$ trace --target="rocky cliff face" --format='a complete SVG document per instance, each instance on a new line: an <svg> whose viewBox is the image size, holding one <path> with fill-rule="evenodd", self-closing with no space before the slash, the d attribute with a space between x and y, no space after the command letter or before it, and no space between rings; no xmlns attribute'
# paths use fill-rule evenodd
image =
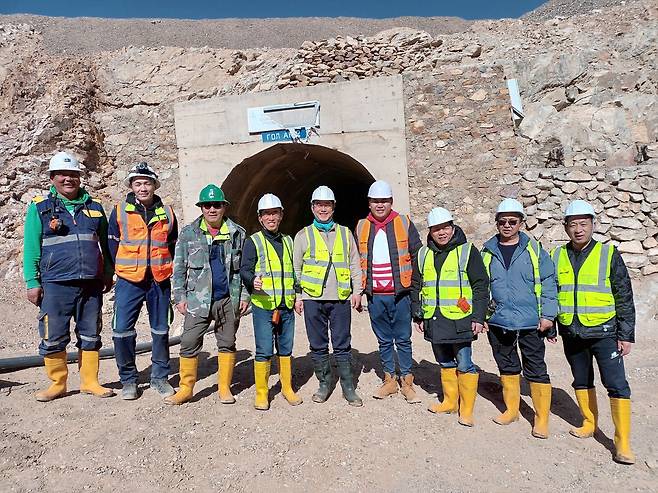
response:
<svg viewBox="0 0 658 493"><path fill-rule="evenodd" d="M502 196L519 196L534 216L527 227L547 244L560 239L559 210L573 197L592 199L601 214L598 234L610 236L629 257L636 276L658 271L656 196L658 145L657 77L658 11L654 1L643 0L591 14L533 22L524 19L474 22L465 32L440 35L409 29L387 30L373 36L348 36L306 41L298 48L228 50L215 48L133 47L71 55L50 53L42 34L28 24L0 25L0 247L0 276L18 280L23 213L29 200L47 185L47 160L54 150L65 149L76 153L86 165L85 185L110 204L125 192L119 184L130 164L141 159L151 162L167 182L165 198L179 204L177 156L172 107L177 101L397 74L404 75L409 171L415 219L422 225L425 212L438 203L454 209L475 241L484 239L492 230L491 210ZM512 124L505 78L518 78L526 116L518 128Z"/></svg>

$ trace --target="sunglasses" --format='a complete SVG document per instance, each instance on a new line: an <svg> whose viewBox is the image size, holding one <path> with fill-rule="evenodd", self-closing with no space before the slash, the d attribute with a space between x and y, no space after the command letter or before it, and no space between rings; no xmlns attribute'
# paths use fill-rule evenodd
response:
<svg viewBox="0 0 658 493"><path fill-rule="evenodd" d="M209 203L205 203L201 204L201 208L208 210L212 208L217 209L221 209L225 207L226 206L225 202L211 202Z"/></svg>
<svg viewBox="0 0 658 493"><path fill-rule="evenodd" d="M496 221L499 226L503 226L508 224L513 227L518 225L521 221L517 219L500 219Z"/></svg>

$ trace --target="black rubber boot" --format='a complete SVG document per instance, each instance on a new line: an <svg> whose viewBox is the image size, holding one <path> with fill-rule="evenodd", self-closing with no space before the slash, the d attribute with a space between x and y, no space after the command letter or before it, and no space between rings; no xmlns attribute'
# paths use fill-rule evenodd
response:
<svg viewBox="0 0 658 493"><path fill-rule="evenodd" d="M357 407L363 406L363 401L357 394L355 391L351 365L351 361L337 361L337 368L344 398L348 401L349 405Z"/></svg>
<svg viewBox="0 0 658 493"><path fill-rule="evenodd" d="M314 360L314 368L315 374L319 382L319 389L312 395L312 400L317 403L324 403L328 398L330 393L331 375L331 368L329 356L327 355L320 360Z"/></svg>

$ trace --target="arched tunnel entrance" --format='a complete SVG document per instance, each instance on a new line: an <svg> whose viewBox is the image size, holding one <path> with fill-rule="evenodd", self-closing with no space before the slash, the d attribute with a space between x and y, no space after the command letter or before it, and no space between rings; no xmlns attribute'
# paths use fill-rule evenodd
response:
<svg viewBox="0 0 658 493"><path fill-rule="evenodd" d="M353 229L357 221L368 213L367 198L368 187L375 180L362 164L347 154L319 145L292 143L285 143L272 146L244 160L232 170L223 183L222 188L231 204L228 215L252 233L260 228L257 216L257 202L264 193L275 193L281 200L285 208L284 219L280 230L292 236L304 226L310 224L313 218L310 208L310 198L313 191L318 185L327 185L335 192L337 205L334 218L337 222Z"/></svg>

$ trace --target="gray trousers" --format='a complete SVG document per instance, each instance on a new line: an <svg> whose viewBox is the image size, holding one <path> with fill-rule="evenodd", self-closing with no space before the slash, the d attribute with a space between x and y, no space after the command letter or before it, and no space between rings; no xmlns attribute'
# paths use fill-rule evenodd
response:
<svg viewBox="0 0 658 493"><path fill-rule="evenodd" d="M185 316L183 331L181 338L180 355L189 358L197 356L203 347L203 337L210 329L212 323L214 322L213 331L215 335L217 346L219 352L235 352L236 348L235 343L239 319L229 297L220 300L212 302L208 316L204 317L194 316L188 312Z"/></svg>

